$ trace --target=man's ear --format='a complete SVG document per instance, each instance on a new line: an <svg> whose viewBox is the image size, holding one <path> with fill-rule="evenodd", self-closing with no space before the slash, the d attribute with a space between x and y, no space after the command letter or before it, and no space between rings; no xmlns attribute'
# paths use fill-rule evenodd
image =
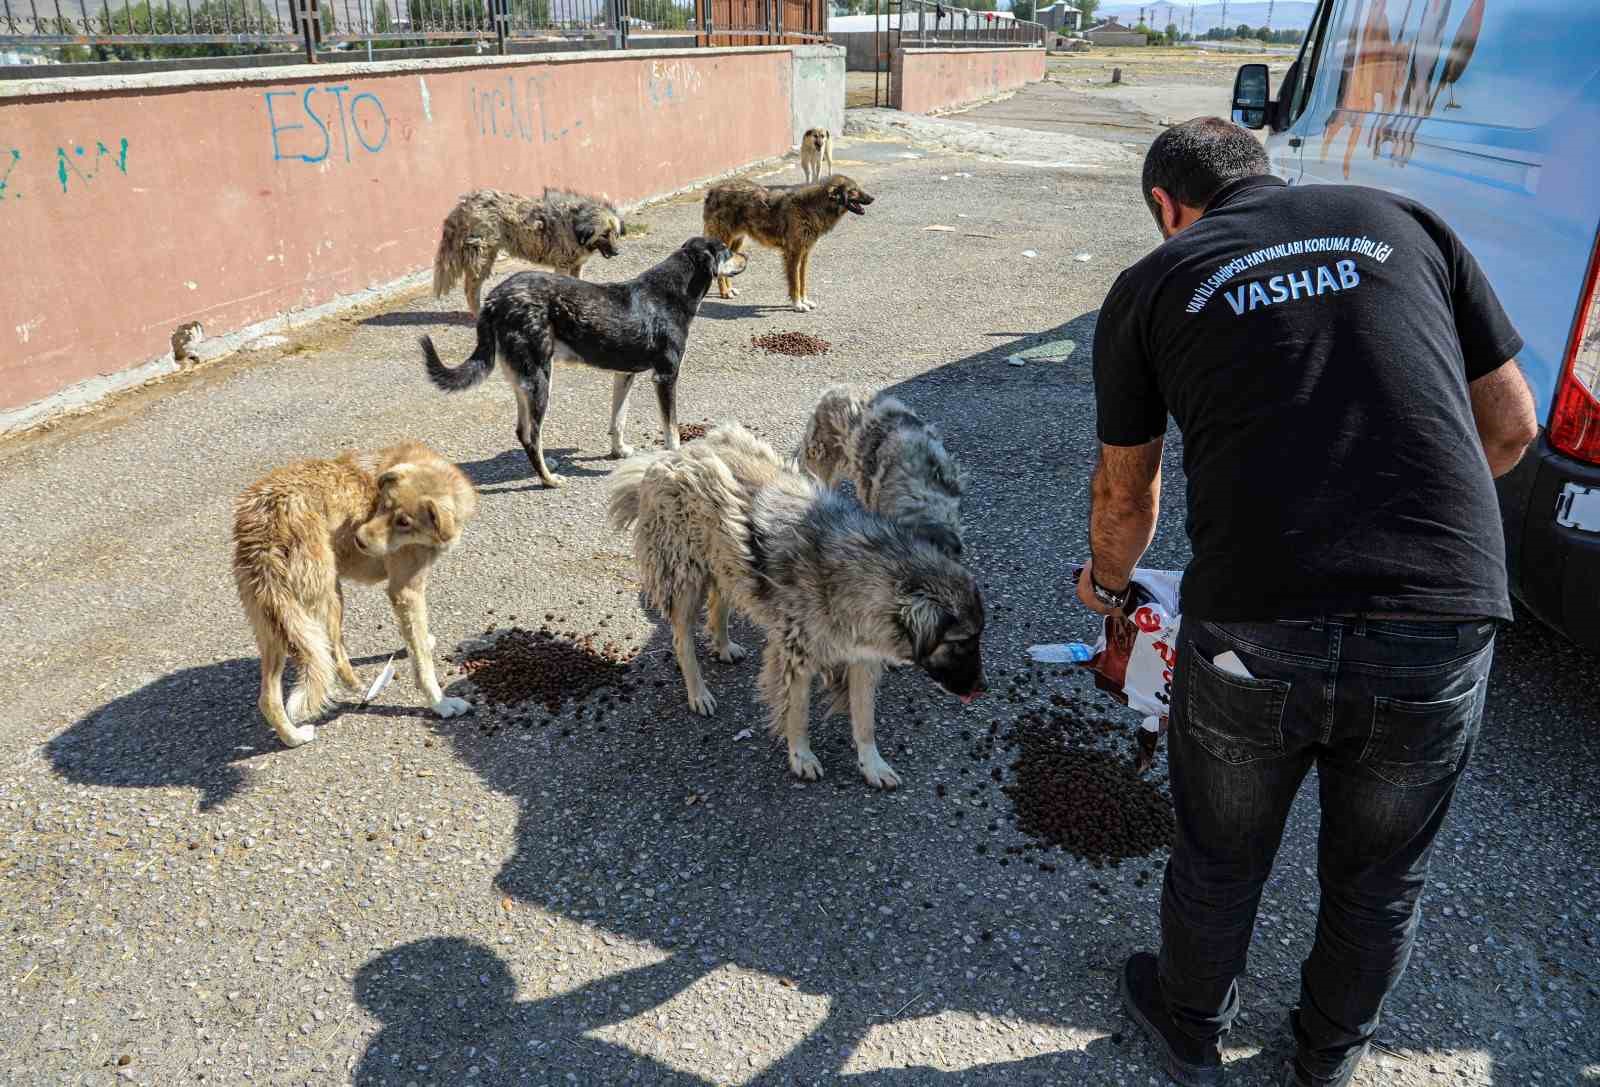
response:
<svg viewBox="0 0 1600 1087"><path fill-rule="evenodd" d="M1154 186L1150 191L1151 198L1157 206L1155 216L1159 232L1166 238L1170 238L1178 232L1182 214L1182 210L1176 199L1166 190L1159 186Z"/></svg>

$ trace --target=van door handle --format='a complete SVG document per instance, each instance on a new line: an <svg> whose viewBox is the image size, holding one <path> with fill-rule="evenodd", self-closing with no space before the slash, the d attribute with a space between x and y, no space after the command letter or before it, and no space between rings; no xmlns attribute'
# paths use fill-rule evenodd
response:
<svg viewBox="0 0 1600 1087"><path fill-rule="evenodd" d="M1300 148L1303 144L1303 139L1300 137L1291 137L1288 141L1288 146L1292 148Z"/></svg>

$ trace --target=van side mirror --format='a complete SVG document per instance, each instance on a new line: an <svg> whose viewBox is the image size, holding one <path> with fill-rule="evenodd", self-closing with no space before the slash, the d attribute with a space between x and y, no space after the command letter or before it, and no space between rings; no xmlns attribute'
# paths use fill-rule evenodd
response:
<svg viewBox="0 0 1600 1087"><path fill-rule="evenodd" d="M1248 129L1260 129L1265 126L1269 99L1269 77L1267 64L1253 63L1240 66L1232 93L1232 121Z"/></svg>

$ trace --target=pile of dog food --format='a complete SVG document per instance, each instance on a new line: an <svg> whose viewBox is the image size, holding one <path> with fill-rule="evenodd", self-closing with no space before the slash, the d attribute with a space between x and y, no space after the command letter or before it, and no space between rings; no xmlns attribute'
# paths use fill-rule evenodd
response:
<svg viewBox="0 0 1600 1087"><path fill-rule="evenodd" d="M702 438L706 435L709 429L708 423L683 423L678 426L680 442L687 442Z"/></svg>
<svg viewBox="0 0 1600 1087"><path fill-rule="evenodd" d="M1085 746L1066 715L1029 712L1018 717L1007 743L1018 755L1010 765L1014 780L1002 788L1014 803L1018 830L1097 865L1142 856L1172 845L1175 827L1170 801L1124 757L1097 747Z"/></svg>
<svg viewBox="0 0 1600 1087"><path fill-rule="evenodd" d="M556 712L565 700L580 702L601 688L632 689L626 678L637 650L595 633L557 632L547 626L532 631L517 626L503 632L459 662L485 701L512 706L530 700L541 700L549 712Z"/></svg>
<svg viewBox="0 0 1600 1087"><path fill-rule="evenodd" d="M831 344L827 341L806 333L792 332L771 332L752 337L752 347L760 349L769 353L793 356L813 356L825 354L830 350Z"/></svg>

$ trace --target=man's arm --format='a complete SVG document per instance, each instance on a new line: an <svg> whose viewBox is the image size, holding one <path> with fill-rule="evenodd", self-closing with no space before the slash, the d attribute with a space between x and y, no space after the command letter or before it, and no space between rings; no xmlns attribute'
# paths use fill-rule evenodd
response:
<svg viewBox="0 0 1600 1087"><path fill-rule="evenodd" d="M1159 510L1160 474L1164 439L1159 438L1138 446L1103 445L1091 487L1090 537L1091 557L1078 584L1078 598L1092 610L1103 614L1109 610L1095 598L1090 582L1091 576L1107 589L1120 590L1128 584L1135 566L1153 538Z"/></svg>
<svg viewBox="0 0 1600 1087"><path fill-rule="evenodd" d="M1510 360L1468 384L1472 408L1479 436L1493 476L1498 478L1513 469L1537 436L1538 429L1531 392L1515 360Z"/></svg>

